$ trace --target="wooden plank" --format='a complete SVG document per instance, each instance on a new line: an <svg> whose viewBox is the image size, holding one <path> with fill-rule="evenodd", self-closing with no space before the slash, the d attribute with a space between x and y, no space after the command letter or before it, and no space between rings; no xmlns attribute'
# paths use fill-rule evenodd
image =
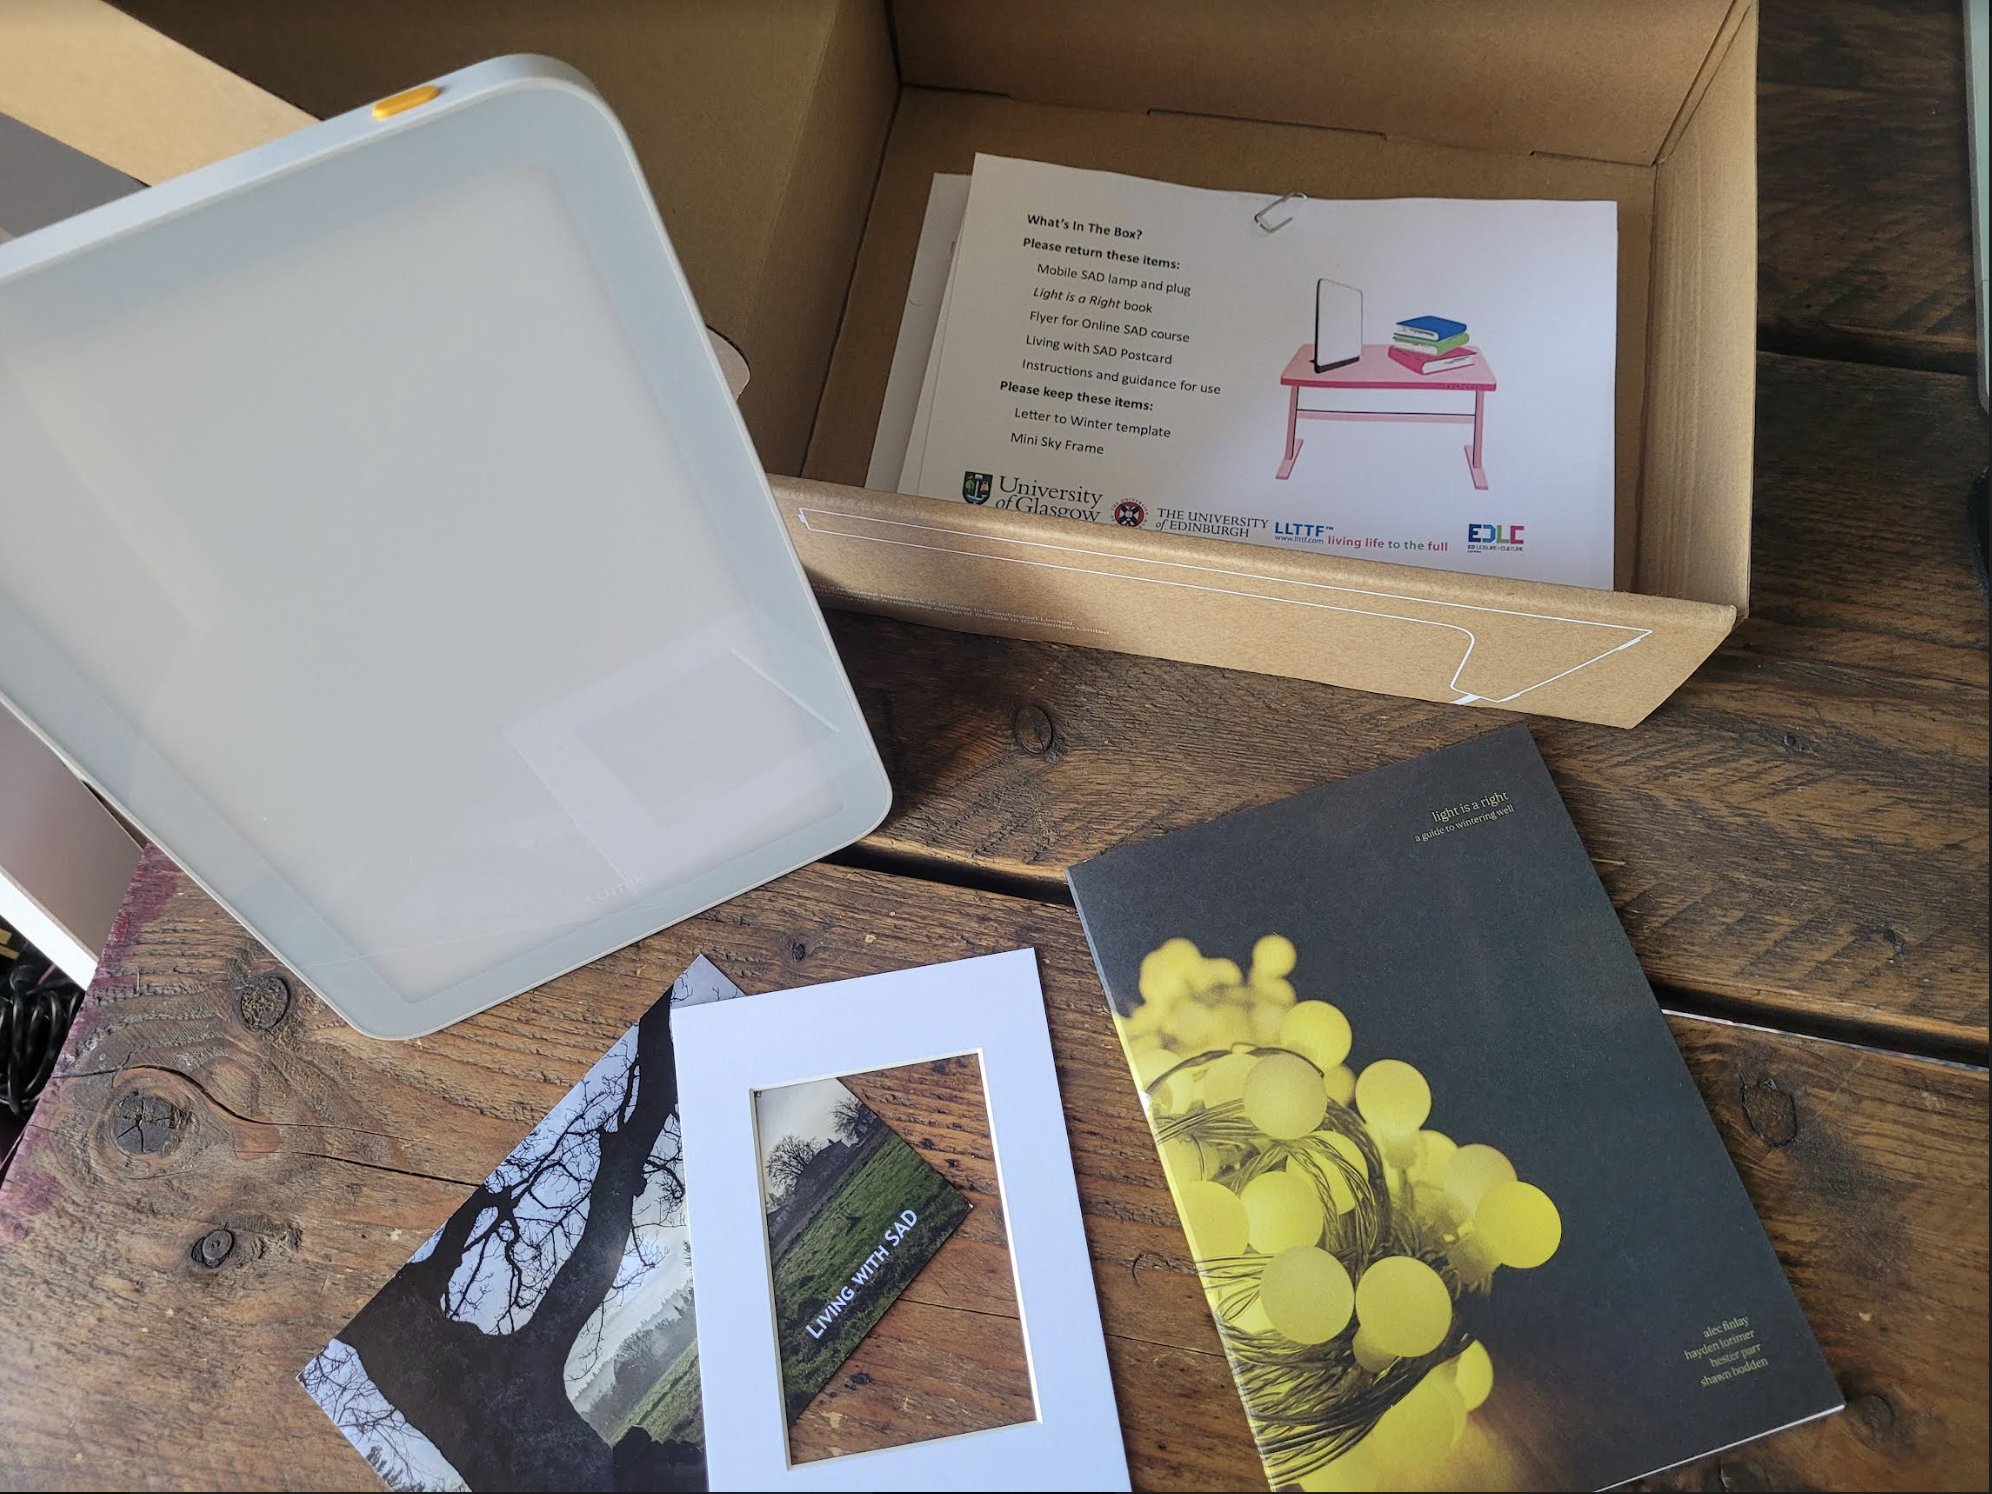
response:
<svg viewBox="0 0 1992 1494"><path fill-rule="evenodd" d="M1953 0L1832 0L1822 5L1777 0L1762 7L1759 52L1759 331L1765 347L1965 373L1976 367L1964 105L1961 7Z"/></svg>
<svg viewBox="0 0 1992 1494"><path fill-rule="evenodd" d="M1888 1040L1983 1058L1987 1033L1987 668L1985 607L1970 570L1961 506L1968 477L1984 459L1984 424L1967 381L1957 377L1766 356L1762 361L1753 616L1673 700L1634 732L1540 719L1533 728L1652 979L1775 1022L1871 1025ZM990 640L852 616L833 624L899 795L872 847L1057 893L1065 866L1107 849L1457 741L1494 724L1455 708L1087 650Z"/></svg>
<svg viewBox="0 0 1992 1494"><path fill-rule="evenodd" d="M1862 1023L1887 1041L1982 1057L1986 1041L1985 702L1981 693L1750 657L1749 633L1636 733L1541 720L1532 729L1651 979L1696 1008L1821 1029ZM966 877L994 872L1051 895L1071 860L1459 741L1493 724L1451 709L1146 661L1117 661L1057 648L1005 648L853 619L838 630L893 768L901 804L871 844L898 857Z"/></svg>
<svg viewBox="0 0 1992 1494"><path fill-rule="evenodd" d="M302 994L272 1021L265 955L161 857L150 852L65 1066L0 1197L8 1269L0 1275L0 1480L15 1486L367 1487L372 1476L290 1378L694 953L703 951L754 991L1029 945L1038 952L1136 1487L1258 1487L1257 1466L1073 912L1060 906L854 870L812 867L445 1032L400 1046L365 1040ZM1669 1477L1670 1487L1961 1487L1982 1479L1986 1448L1986 1081L1984 1072L1690 1018L1673 1026L1812 1322L1856 1408ZM232 1249L211 1268L193 1247L214 1228L232 1232ZM907 1312L899 1330L931 1342L947 1319Z"/></svg>
<svg viewBox="0 0 1992 1494"><path fill-rule="evenodd" d="M1759 358L1751 619L1733 642L1754 657L1862 669L1984 688L1987 678L1986 603L1976 584L1964 514L1966 491L1987 460L1986 422L1972 380L1960 377L1765 355Z"/></svg>
<svg viewBox="0 0 1992 1494"><path fill-rule="evenodd" d="M1760 6L1759 71L1760 81L1903 94L1940 92L1960 84L1963 61L1962 7L1953 0L1769 0Z"/></svg>
<svg viewBox="0 0 1992 1494"><path fill-rule="evenodd" d="M1903 95L1759 83L1759 339L1774 350L1966 373L1976 367L1975 303L1970 276L1969 195L1961 100L1953 95Z"/></svg>
<svg viewBox="0 0 1992 1494"><path fill-rule="evenodd" d="M1635 733L1543 719L1532 728L1651 978L1693 1003L1791 1024L1869 1023L1889 1041L1982 1055L1986 1040L1985 697L1982 691L1778 659L1755 643L1768 630L1753 624ZM838 619L837 633L899 787L898 807L870 844L963 875L995 873L1054 895L1067 864L1104 850L1459 741L1493 724L1447 707L1047 646L1005 646L870 620Z"/></svg>

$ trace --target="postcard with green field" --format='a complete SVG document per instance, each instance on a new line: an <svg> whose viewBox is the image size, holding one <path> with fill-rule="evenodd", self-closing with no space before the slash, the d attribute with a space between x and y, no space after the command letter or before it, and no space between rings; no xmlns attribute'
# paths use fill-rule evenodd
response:
<svg viewBox="0 0 1992 1494"><path fill-rule="evenodd" d="M786 1406L792 1423L970 1211L967 1199L873 1111L836 1078L757 1091L754 1098Z"/></svg>

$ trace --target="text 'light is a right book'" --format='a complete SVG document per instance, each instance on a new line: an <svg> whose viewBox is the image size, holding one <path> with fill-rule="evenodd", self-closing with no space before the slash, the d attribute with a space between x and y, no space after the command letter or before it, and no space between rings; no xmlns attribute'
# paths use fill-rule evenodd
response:
<svg viewBox="0 0 1992 1494"><path fill-rule="evenodd" d="M1525 727L1513 726L1419 758L1100 856L1067 874L1271 1485L1309 1490L1605 1488L1841 1408L1842 1399L1598 878Z"/></svg>

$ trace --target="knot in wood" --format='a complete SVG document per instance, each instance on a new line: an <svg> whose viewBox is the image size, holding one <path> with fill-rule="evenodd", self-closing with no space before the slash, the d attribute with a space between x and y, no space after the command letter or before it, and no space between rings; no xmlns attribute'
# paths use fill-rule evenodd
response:
<svg viewBox="0 0 1992 1494"><path fill-rule="evenodd" d="M166 1155L177 1149L192 1118L190 1112L157 1095L131 1089L113 1101L110 1114L114 1142L121 1150L134 1155Z"/></svg>
<svg viewBox="0 0 1992 1494"><path fill-rule="evenodd" d="M1753 1132L1770 1147L1785 1147L1794 1140L1798 1131L1795 1100L1791 1094L1781 1088L1771 1076L1763 1074L1744 1082L1741 1097L1745 1118Z"/></svg>
<svg viewBox="0 0 1992 1494"><path fill-rule="evenodd" d="M235 1249L236 1237L232 1231L224 1227L215 1227L196 1240L190 1251L191 1258L197 1263L209 1269L217 1269Z"/></svg>
<svg viewBox="0 0 1992 1494"><path fill-rule="evenodd" d="M1849 1399L1847 1408L1853 1424L1860 1435L1872 1444L1889 1444L1898 1440L1896 1411L1891 1401L1879 1393L1869 1392Z"/></svg>
<svg viewBox="0 0 1992 1494"><path fill-rule="evenodd" d="M273 972L265 972L242 982L236 989L237 1007L240 1019L251 1031L266 1032L273 1030L284 1018L290 1009L292 998L290 987L284 977Z"/></svg>
<svg viewBox="0 0 1992 1494"><path fill-rule="evenodd" d="M1898 959L1907 952L1909 945L1903 935L1894 926L1883 924L1869 924L1862 927L1860 931L1862 935L1888 945L1891 950L1891 959Z"/></svg>
<svg viewBox="0 0 1992 1494"><path fill-rule="evenodd" d="M1143 1249L1130 1262L1130 1273L1138 1284L1140 1280L1140 1273L1145 1264L1151 1269L1170 1270L1168 1260L1155 1252Z"/></svg>
<svg viewBox="0 0 1992 1494"><path fill-rule="evenodd" d="M1030 701L1016 708L1012 719L1013 739L1018 748L1026 754L1040 757L1049 762L1056 762L1063 754L1063 745L1055 723L1048 710L1040 704Z"/></svg>

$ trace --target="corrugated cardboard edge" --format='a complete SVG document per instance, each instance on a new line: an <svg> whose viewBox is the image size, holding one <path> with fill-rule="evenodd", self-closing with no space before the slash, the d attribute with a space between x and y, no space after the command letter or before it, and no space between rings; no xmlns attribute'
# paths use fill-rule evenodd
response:
<svg viewBox="0 0 1992 1494"><path fill-rule="evenodd" d="M98 0L10 0L0 11L0 111L144 183L155 184L311 124L312 117Z"/></svg>
<svg viewBox="0 0 1992 1494"><path fill-rule="evenodd" d="M1727 604L1748 615L1756 355L1756 10L1739 4L1740 16L1716 62L1707 88L1657 172L1640 560L1636 583L1640 592Z"/></svg>
<svg viewBox="0 0 1992 1494"><path fill-rule="evenodd" d="M1459 704L1491 705L1618 726L1633 726L1661 703L1728 634L1736 616L1731 607L1335 558L1183 536L1161 536L795 479L775 478L772 483L792 540L820 597L847 607L960 630L1069 643Z"/></svg>
<svg viewBox="0 0 1992 1494"><path fill-rule="evenodd" d="M779 355L760 357L755 385L741 403L756 431L780 431L776 440L762 439L762 459L773 471L801 471L870 205L873 187L898 94L898 81L882 7L864 0L842 0L827 31L808 107L801 116L777 213L752 282L758 289L745 339L749 348L777 350ZM787 276L770 269L779 264L800 267Z"/></svg>

